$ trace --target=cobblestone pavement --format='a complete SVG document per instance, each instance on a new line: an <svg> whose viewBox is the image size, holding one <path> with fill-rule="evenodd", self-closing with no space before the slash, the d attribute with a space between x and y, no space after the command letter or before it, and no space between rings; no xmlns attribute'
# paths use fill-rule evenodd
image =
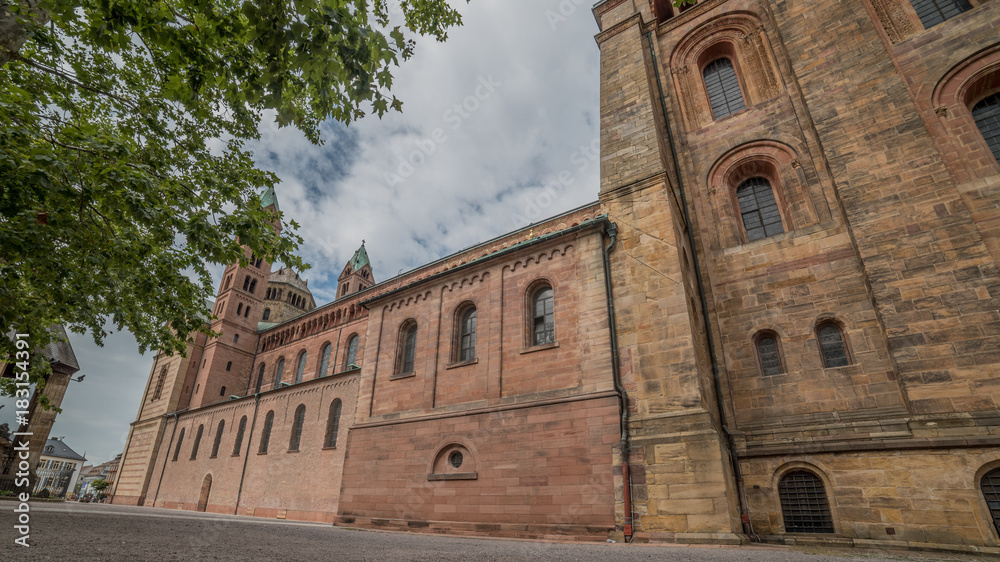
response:
<svg viewBox="0 0 1000 562"><path fill-rule="evenodd" d="M32 503L31 510L29 549L15 545L12 531L14 502L0 502L1 537L0 560L369 560L463 561L524 560L570 560L603 562L657 560L710 561L796 561L817 562L863 560L987 560L976 556L938 556L915 553L853 550L811 550L772 546L736 547L558 543L533 541L480 539L353 530L326 525L167 510L95 504L61 503Z"/></svg>

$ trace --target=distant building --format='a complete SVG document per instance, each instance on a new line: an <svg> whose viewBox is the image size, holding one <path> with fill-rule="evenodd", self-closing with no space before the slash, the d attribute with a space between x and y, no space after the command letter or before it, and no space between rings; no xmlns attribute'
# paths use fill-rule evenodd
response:
<svg viewBox="0 0 1000 562"><path fill-rule="evenodd" d="M117 472L121 457L119 453L113 460L105 462L95 466L90 466L84 467L80 480L81 484L78 496L97 495L99 492L92 487L93 483L99 480L103 480L112 483L117 476ZM105 490L104 493L110 493L110 490Z"/></svg>
<svg viewBox="0 0 1000 562"><path fill-rule="evenodd" d="M43 450L36 468L36 482L32 491L36 494L47 488L52 496L63 497L74 490L81 473L86 458L74 451L59 438L51 438L47 442Z"/></svg>

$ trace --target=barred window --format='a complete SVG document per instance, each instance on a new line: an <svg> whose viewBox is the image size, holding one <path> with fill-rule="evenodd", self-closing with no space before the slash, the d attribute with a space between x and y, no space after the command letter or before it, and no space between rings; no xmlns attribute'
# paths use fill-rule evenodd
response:
<svg viewBox="0 0 1000 562"><path fill-rule="evenodd" d="M532 345L539 345L551 343L555 342L554 333L554 304L553 291L551 287L546 285L541 287L536 290L532 298Z"/></svg>
<svg viewBox="0 0 1000 562"><path fill-rule="evenodd" d="M1000 534L1000 467L987 473L981 478L981 489L988 506L994 525Z"/></svg>
<svg viewBox="0 0 1000 562"><path fill-rule="evenodd" d="M185 427L180 430L172 461L177 461L178 459L183 440L185 433Z"/></svg>
<svg viewBox="0 0 1000 562"><path fill-rule="evenodd" d="M300 383L303 379L304 369L306 364L307 356L307 352L303 351L300 355L294 381L296 383Z"/></svg>
<svg viewBox="0 0 1000 562"><path fill-rule="evenodd" d="M338 398L332 402L330 407L325 439L324 443L324 447L329 448L337 447L337 440L339 429L339 425L342 407L342 401Z"/></svg>
<svg viewBox="0 0 1000 562"><path fill-rule="evenodd" d="M223 433L225 426L225 420L220 420L218 425L216 434L211 455L211 458L216 458L218 455L218 451L220 447Z"/></svg>
<svg viewBox="0 0 1000 562"><path fill-rule="evenodd" d="M782 374L784 371L782 367L780 354L778 344L777 336L772 333L764 333L757 337L756 346L762 372L766 376Z"/></svg>
<svg viewBox="0 0 1000 562"><path fill-rule="evenodd" d="M284 364L284 357L279 358L275 373L274 385L274 389L279 389L282 377Z"/></svg>
<svg viewBox="0 0 1000 562"><path fill-rule="evenodd" d="M234 445L232 456L239 456L240 454L245 431L247 422L247 416L243 416L239 424L237 433Z"/></svg>
<svg viewBox="0 0 1000 562"><path fill-rule="evenodd" d="M840 327L832 322L827 322L820 325L817 329L817 335L819 342L824 368L832 368L845 366L850 364L849 358Z"/></svg>
<svg viewBox="0 0 1000 562"><path fill-rule="evenodd" d="M345 361L345 371L352 367L357 365L357 358L359 342L359 337L355 335L349 339L348 349Z"/></svg>
<svg viewBox="0 0 1000 562"><path fill-rule="evenodd" d="M987 143L995 159L1000 163L1000 91L982 100L975 105L972 110L972 114L977 126Z"/></svg>
<svg viewBox="0 0 1000 562"><path fill-rule="evenodd" d="M809 471L803 470L797 470L785 474L779 482L778 487L780 501L786 533L833 533L834 529L828 501L823 483L818 476Z"/></svg>
<svg viewBox="0 0 1000 562"><path fill-rule="evenodd" d="M929 29L934 26L954 17L964 12L973 9L968 0L910 0L925 29Z"/></svg>
<svg viewBox="0 0 1000 562"><path fill-rule="evenodd" d="M318 378L326 376L329 368L330 362L330 358L332 346L327 342L323 347L321 353L321 359L319 371L317 375L317 379Z"/></svg>
<svg viewBox="0 0 1000 562"><path fill-rule="evenodd" d="M195 460L197 455L204 429L204 424L198 426L198 428L193 446L191 455L190 459Z"/></svg>
<svg viewBox="0 0 1000 562"><path fill-rule="evenodd" d="M476 307L470 306L462 312L460 318L459 335L459 361L470 361L476 358L476 349L477 313Z"/></svg>
<svg viewBox="0 0 1000 562"><path fill-rule="evenodd" d="M704 80L714 118L718 119L745 109L745 104L733 64L728 58L719 58L706 66L703 72Z"/></svg>
<svg viewBox="0 0 1000 562"><path fill-rule="evenodd" d="M766 178L756 177L745 180L739 186L736 193L748 242L783 233L784 231L777 203L770 183Z"/></svg>
<svg viewBox="0 0 1000 562"><path fill-rule="evenodd" d="M400 336L398 346L397 366L396 373L401 375L414 372L417 332L417 323L411 319L404 322L400 329Z"/></svg>
<svg viewBox="0 0 1000 562"><path fill-rule="evenodd" d="M303 403L296 407L289 445L289 451L298 451L300 446L301 436L305 419L306 408Z"/></svg>
<svg viewBox="0 0 1000 562"><path fill-rule="evenodd" d="M274 414L273 410L266 413L264 424L262 430L258 453L263 454L267 453L268 449L270 435L273 423Z"/></svg>

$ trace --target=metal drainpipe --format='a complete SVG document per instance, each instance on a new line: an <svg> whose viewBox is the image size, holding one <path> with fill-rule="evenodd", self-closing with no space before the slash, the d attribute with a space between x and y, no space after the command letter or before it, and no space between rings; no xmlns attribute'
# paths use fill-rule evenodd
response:
<svg viewBox="0 0 1000 562"><path fill-rule="evenodd" d="M632 485L628 461L630 453L628 429L628 398L627 393L620 380L620 374L613 289L610 273L610 252L616 244L618 230L617 225L606 221L606 229L610 240L608 245L603 248L603 260L605 279L606 298L612 360L612 371L614 385L619 397L621 415L620 420L621 439L620 444L622 463L623 489L623 497L625 517L623 528L623 533L627 542L631 542L633 534Z"/></svg>
<svg viewBox="0 0 1000 562"><path fill-rule="evenodd" d="M238 492L234 508L234 515L238 513L238 509L245 477L246 468L250 454L255 425L258 411L260 393L258 391L255 395L255 405L251 424L250 433L248 437L245 451L243 467L242 468Z"/></svg>
<svg viewBox="0 0 1000 562"><path fill-rule="evenodd" d="M722 395L718 366L707 303L700 268L681 172L671 128L652 35L652 29L646 35L652 60L669 146L678 187L688 240L691 247L691 255L702 312L713 378L713 383L721 427L725 437L737 487L737 496L744 533L759 539L753 531L750 521L738 456L735 449L734 439L728 427Z"/></svg>

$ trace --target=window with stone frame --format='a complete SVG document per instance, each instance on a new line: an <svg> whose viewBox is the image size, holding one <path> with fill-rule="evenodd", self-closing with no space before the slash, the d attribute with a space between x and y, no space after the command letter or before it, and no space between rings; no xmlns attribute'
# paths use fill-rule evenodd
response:
<svg viewBox="0 0 1000 562"><path fill-rule="evenodd" d="M200 446L200 442L202 438L204 429L204 425L202 423L198 428L193 446L191 455L190 459L192 460L196 459L198 451Z"/></svg>
<svg viewBox="0 0 1000 562"><path fill-rule="evenodd" d="M414 373L417 336L418 325L415 320L409 319L401 325L398 339L396 364L395 373L399 375Z"/></svg>
<svg viewBox="0 0 1000 562"><path fill-rule="evenodd" d="M303 350L300 354L294 380L296 384L303 382L304 370L306 364L307 356L307 352Z"/></svg>
<svg viewBox="0 0 1000 562"><path fill-rule="evenodd" d="M284 359L282 356L278 361L275 372L274 383L273 389L277 389L280 388L284 365Z"/></svg>
<svg viewBox="0 0 1000 562"><path fill-rule="evenodd" d="M305 419L306 409L305 404L300 404L296 409L294 415L289 444L288 451L298 451L300 446L301 438Z"/></svg>
<svg viewBox="0 0 1000 562"><path fill-rule="evenodd" d="M745 180L737 187L736 195L747 241L750 242L783 233L784 229L779 209L772 186L768 180L762 177L753 177Z"/></svg>
<svg viewBox="0 0 1000 562"><path fill-rule="evenodd" d="M538 287L533 291L530 304L531 332L530 344L534 346L554 343L554 294L551 285L546 284Z"/></svg>
<svg viewBox="0 0 1000 562"><path fill-rule="evenodd" d="M344 371L357 366L358 357L359 337L356 333L350 337L345 360Z"/></svg>
<svg viewBox="0 0 1000 562"><path fill-rule="evenodd" d="M223 434L225 426L225 420L220 420L217 429L210 459L211 458L216 458L220 447Z"/></svg>
<svg viewBox="0 0 1000 562"><path fill-rule="evenodd" d="M337 446L337 442L342 408L342 403L340 399L336 398L331 402L326 429L326 433L324 443L324 448L333 448Z"/></svg>
<svg viewBox="0 0 1000 562"><path fill-rule="evenodd" d="M740 88L740 84L733 63L729 58L721 57L707 64L702 71L704 83L714 119L718 120L726 116L746 109L746 105Z"/></svg>
<svg viewBox="0 0 1000 562"><path fill-rule="evenodd" d="M987 144L994 158L1000 163L1000 91L981 100L972 107L971 112L976 125Z"/></svg>
<svg viewBox="0 0 1000 562"><path fill-rule="evenodd" d="M476 358L477 309L474 305L468 304L459 309L457 332L456 352L453 360L460 362L471 361Z"/></svg>
<svg viewBox="0 0 1000 562"><path fill-rule="evenodd" d="M263 426L261 432L261 436L259 445L258 454L265 454L268 452L269 442L274 416L274 411L272 410L266 414Z"/></svg>
<svg viewBox="0 0 1000 562"><path fill-rule="evenodd" d="M331 343L325 343L321 350L321 355L319 369L317 374L317 378L325 377L329 374L328 371L330 367L330 363L332 348Z"/></svg>
<svg viewBox="0 0 1000 562"><path fill-rule="evenodd" d="M232 456L238 456L240 455L248 418L244 415L242 417L238 427L237 435L236 436L233 449Z"/></svg>
<svg viewBox="0 0 1000 562"><path fill-rule="evenodd" d="M777 334L772 331L763 331L758 334L755 339L755 346L761 371L764 376L780 375L784 373L779 345L779 339Z"/></svg>
<svg viewBox="0 0 1000 562"><path fill-rule="evenodd" d="M815 474L807 470L799 469L784 474L779 481L778 490L783 519L786 533L835 533L829 503L822 480Z"/></svg>
<svg viewBox="0 0 1000 562"><path fill-rule="evenodd" d="M181 428L175 448L174 455L173 453L172 461L177 461L178 459L184 437L185 432L185 428Z"/></svg>
<svg viewBox="0 0 1000 562"><path fill-rule="evenodd" d="M999 534L1000 532L1000 467L990 471L983 475L980 482L980 488L985 500L994 526Z"/></svg>
<svg viewBox="0 0 1000 562"><path fill-rule="evenodd" d="M258 375L255 387L255 394L259 394L261 391L263 383L265 372L265 364L262 362L258 370Z"/></svg>
<svg viewBox="0 0 1000 562"><path fill-rule="evenodd" d="M843 332L839 324L832 321L828 321L817 325L816 332L824 368L833 368L846 366L850 364L850 356L845 341Z"/></svg>
<svg viewBox="0 0 1000 562"><path fill-rule="evenodd" d="M161 396L167 373L167 366L163 366L158 375L153 395L150 401L154 401L160 398Z"/></svg>
<svg viewBox="0 0 1000 562"><path fill-rule="evenodd" d="M964 12L972 9L972 6L968 0L910 0L913 7L917 15L925 29L929 29Z"/></svg>

